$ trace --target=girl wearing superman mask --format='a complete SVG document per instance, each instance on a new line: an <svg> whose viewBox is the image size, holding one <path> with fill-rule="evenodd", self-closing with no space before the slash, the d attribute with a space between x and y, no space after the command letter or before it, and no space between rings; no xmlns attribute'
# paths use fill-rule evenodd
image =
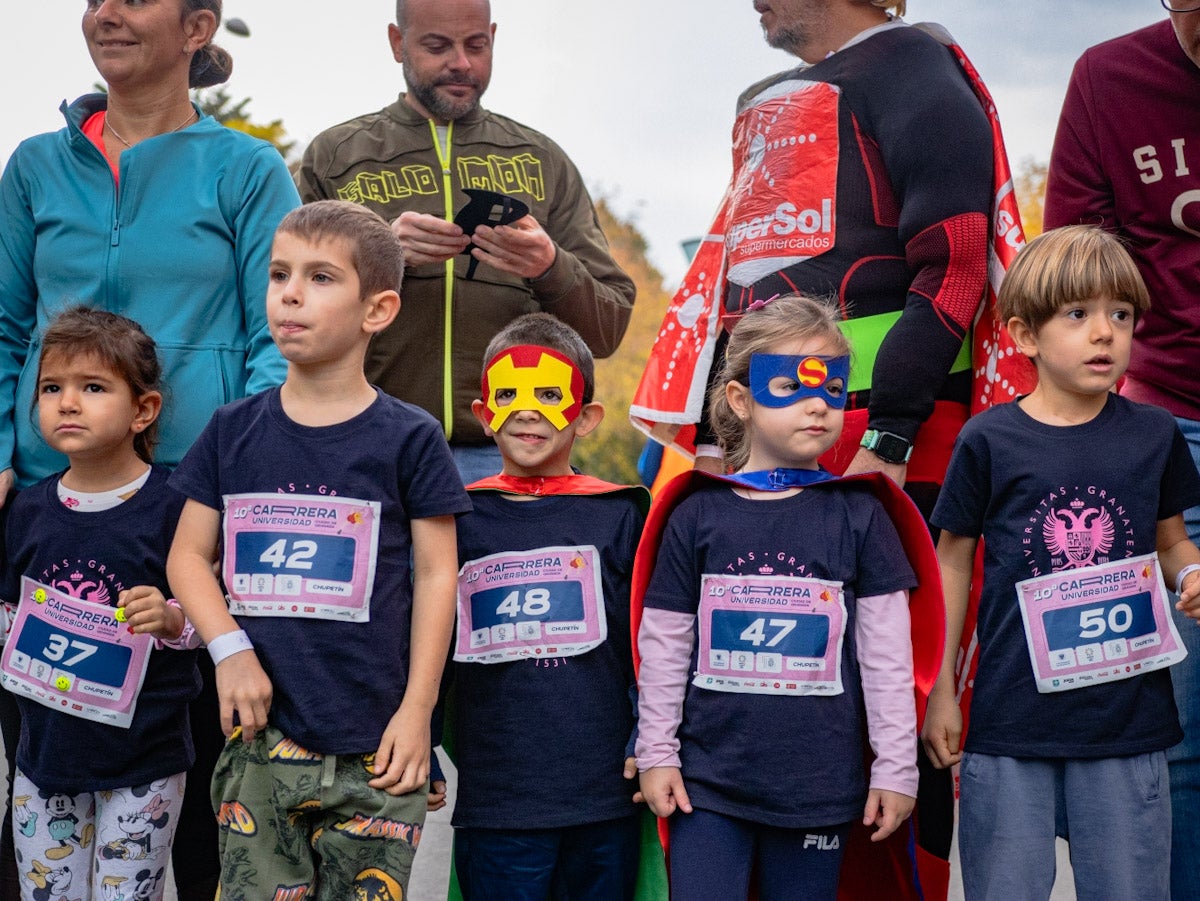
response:
<svg viewBox="0 0 1200 901"><path fill-rule="evenodd" d="M751 870L756 870L762 900L836 898L843 852L854 820L870 828L872 841L882 841L902 824L913 809L916 790L914 678L908 595L917 582L898 533L876 493L862 479L836 480L817 463L841 433L851 351L829 308L808 298L784 297L742 317L731 336L719 390L713 394L711 418L734 474L728 480L693 476L690 491L670 512L655 550L640 546L638 566L653 558L637 633L640 655L638 765L643 796L655 814L668 820L672 898L746 898ZM864 764L864 741L875 751L872 764Z"/></svg>

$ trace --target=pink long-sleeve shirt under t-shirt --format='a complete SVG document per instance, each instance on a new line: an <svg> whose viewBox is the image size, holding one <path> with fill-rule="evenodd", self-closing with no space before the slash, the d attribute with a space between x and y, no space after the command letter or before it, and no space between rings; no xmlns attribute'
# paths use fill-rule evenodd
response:
<svg viewBox="0 0 1200 901"><path fill-rule="evenodd" d="M855 638L867 720L868 739L876 758L871 766L870 787L916 797L918 778L916 759L916 714L914 700L913 659L907 591L857 598ZM661 766L680 767L678 729L681 723L695 632L695 615L651 608L645 608L637 639L642 662L639 675L639 726L636 752L639 771Z"/></svg>

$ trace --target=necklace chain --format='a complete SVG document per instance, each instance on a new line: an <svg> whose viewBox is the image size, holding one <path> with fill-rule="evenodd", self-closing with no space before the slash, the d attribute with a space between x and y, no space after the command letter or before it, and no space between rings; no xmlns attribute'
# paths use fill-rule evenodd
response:
<svg viewBox="0 0 1200 901"><path fill-rule="evenodd" d="M115 137L128 148L134 146L127 140L111 125L111 121L106 113L105 120L105 125L114 137ZM193 108L186 119L177 126L171 129L167 133L177 132L192 122L194 118L198 120L198 115L195 109Z"/></svg>

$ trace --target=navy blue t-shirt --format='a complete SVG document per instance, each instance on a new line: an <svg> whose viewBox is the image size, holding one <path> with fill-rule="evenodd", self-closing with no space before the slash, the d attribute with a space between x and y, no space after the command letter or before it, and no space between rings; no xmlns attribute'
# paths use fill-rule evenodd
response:
<svg viewBox="0 0 1200 901"><path fill-rule="evenodd" d="M184 499L167 485L168 471L155 465L146 483L130 498L112 509L84 513L66 508L57 496L58 474L21 491L13 501L5 531L9 565L3 578L3 599L18 599L22 574L82 600L116 606L120 592L143 584L157 588L171 598L164 566ZM69 794L135 786L188 770L195 760L186 704L200 692L195 651L160 648L152 650L132 722L128 729L67 715L16 694L23 720L16 764L40 789Z"/></svg>
<svg viewBox="0 0 1200 901"><path fill-rule="evenodd" d="M459 789L453 820L455 826L522 829L556 828L598 822L634 813L634 784L621 774L634 723L629 598L632 564L644 517L631 492L578 496L557 496L517 501L493 491L472 491L474 511L458 520L459 556L463 564L496 553L560 546L593 546L599 549L607 638L601 645L580 655L485 664L454 663L456 689L455 728Z"/></svg>
<svg viewBox="0 0 1200 901"><path fill-rule="evenodd" d="M422 410L380 393L370 407L350 420L327 427L306 427L286 417L277 387L219 408L171 478L171 485L203 505L223 512L227 496L251 493L321 495L381 503L380 524L369 623L282 616L237 616L274 688L269 721L304 748L327 755L375 752L387 724L403 698L408 675L412 605L410 520L463 513L471 508L438 423Z"/></svg>
<svg viewBox="0 0 1200 901"><path fill-rule="evenodd" d="M1033 420L1015 402L996 407L970 420L960 434L933 517L933 525L957 535L985 539L984 581L977 622L980 657L973 689L966 751L1015 757L1080 758L1123 756L1164 749L1182 739L1168 669L1062 692L1038 694L1014 586L1019 581L1084 565L1098 564L1154 552L1157 523L1200 502L1200 481L1187 446L1170 413L1110 394L1102 412L1087 424L1057 427ZM1055 534L1056 522L1073 523L1075 555L1068 556Z"/></svg>
<svg viewBox="0 0 1200 901"><path fill-rule="evenodd" d="M917 583L891 519L868 488L832 483L810 487L793 497L775 500L749 500L738 496L727 484L705 485L683 501L670 517L643 606L695 615L698 609L703 574L799 576L842 583L847 615L841 662L843 693L830 696L787 696L713 691L688 683L679 732L682 777L693 806L769 825L792 828L839 824L861 816L867 789L864 759L865 715L854 633L857 599L911 589ZM697 654L694 646L689 672L697 670Z"/></svg>

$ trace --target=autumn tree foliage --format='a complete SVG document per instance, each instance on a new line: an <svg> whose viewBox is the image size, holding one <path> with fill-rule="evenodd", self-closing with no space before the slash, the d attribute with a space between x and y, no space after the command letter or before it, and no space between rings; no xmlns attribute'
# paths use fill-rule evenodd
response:
<svg viewBox="0 0 1200 901"><path fill-rule="evenodd" d="M1044 201L1048 168L1046 163L1037 161L1031 158L1025 158L1020 163L1014 176L1014 186L1021 215L1023 229L1026 240L1031 240L1042 232Z"/></svg>
<svg viewBox="0 0 1200 901"><path fill-rule="evenodd" d="M606 416L597 431L577 442L572 462L587 474L622 484L637 484L636 463L645 442L644 437L629 423L628 410L654 339L661 324L670 296L663 286L663 277L647 259L647 243L632 220L618 217L603 199L596 204L601 224L615 259L634 281L637 287L637 297L628 331L617 353L607 359L596 361L596 399L605 406Z"/></svg>
<svg viewBox="0 0 1200 901"><path fill-rule="evenodd" d="M223 87L218 86L211 88L198 90L192 95L204 114L210 115L220 123L232 129L244 132L273 144L286 160L295 146L295 142L288 139L286 130L280 118L267 123L257 123L251 120L248 110L251 98L246 97L234 102L232 95Z"/></svg>

